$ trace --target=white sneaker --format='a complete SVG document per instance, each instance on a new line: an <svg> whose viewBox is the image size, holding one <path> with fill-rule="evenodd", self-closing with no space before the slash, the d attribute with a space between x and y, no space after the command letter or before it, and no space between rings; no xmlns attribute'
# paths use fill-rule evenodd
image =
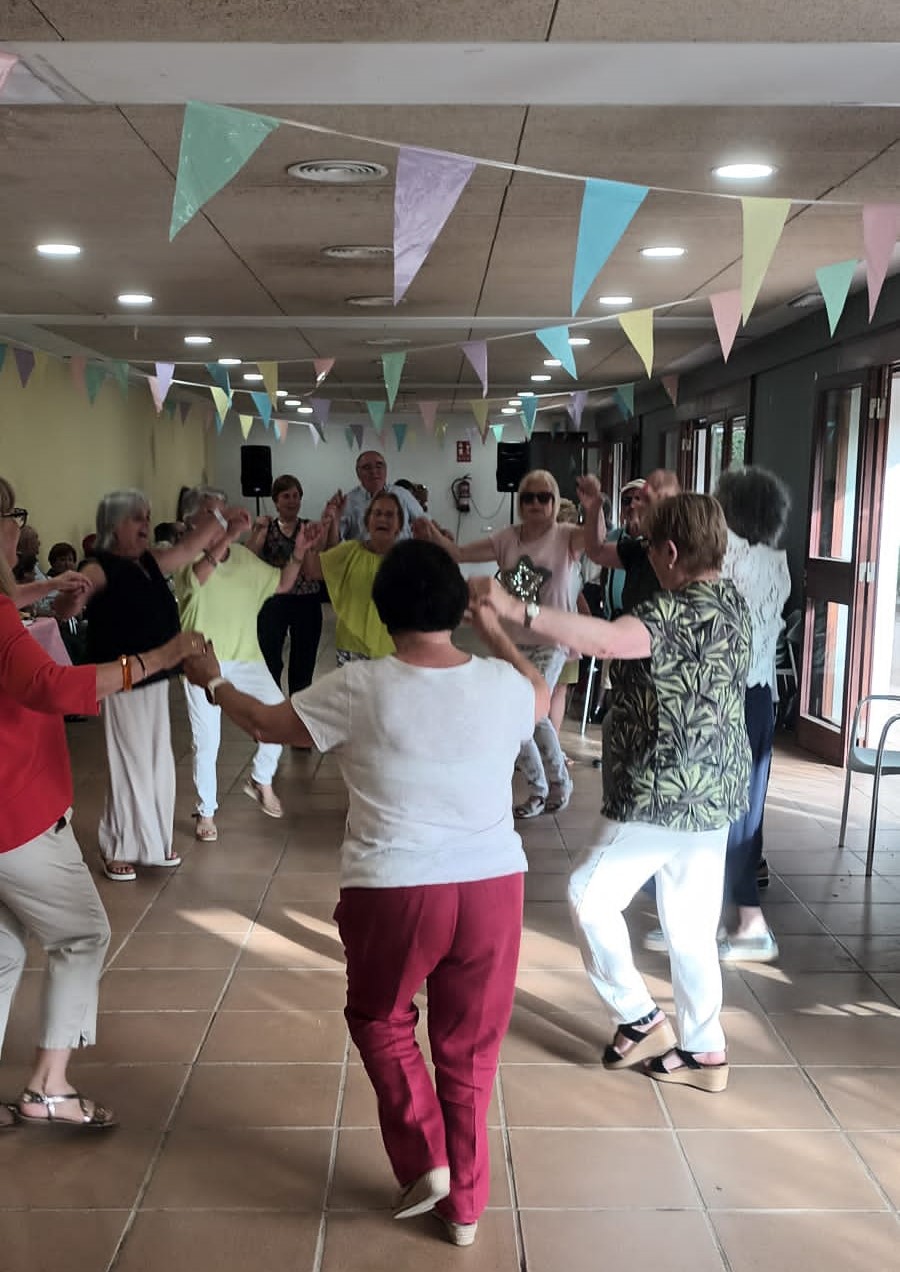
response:
<svg viewBox="0 0 900 1272"><path fill-rule="evenodd" d="M462 1247L471 1246L475 1240L477 1229L477 1221L469 1224L457 1223L446 1218L438 1212L435 1212L443 1225L448 1239L453 1246Z"/></svg>
<svg viewBox="0 0 900 1272"><path fill-rule="evenodd" d="M450 1171L448 1165L430 1169L407 1186L402 1190L394 1212L394 1219L406 1219L432 1210L436 1204L450 1193Z"/></svg>
<svg viewBox="0 0 900 1272"><path fill-rule="evenodd" d="M779 947L771 930L767 930L763 935L745 937L729 936L719 941L719 959L722 964L753 962L767 963L775 961L779 955Z"/></svg>

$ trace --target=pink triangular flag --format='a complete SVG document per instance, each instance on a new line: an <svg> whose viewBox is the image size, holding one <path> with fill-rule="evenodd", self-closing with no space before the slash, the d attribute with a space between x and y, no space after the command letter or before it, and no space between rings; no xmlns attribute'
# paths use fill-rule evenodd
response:
<svg viewBox="0 0 900 1272"><path fill-rule="evenodd" d="M322 383L333 367L335 362L335 357L327 358L314 359L313 364L316 376L316 386Z"/></svg>
<svg viewBox="0 0 900 1272"><path fill-rule="evenodd" d="M872 319L887 272L900 229L900 204L868 204L863 207L862 217L863 221L864 251L867 273L867 282L869 302L869 321Z"/></svg>
<svg viewBox="0 0 900 1272"><path fill-rule="evenodd" d="M274 420L274 428L280 442L284 442L286 438L288 426L288 421L276 417Z"/></svg>
<svg viewBox="0 0 900 1272"><path fill-rule="evenodd" d="M483 397L486 397L488 389L487 362L487 341L473 341L462 343L460 347L481 381L483 392Z"/></svg>
<svg viewBox="0 0 900 1272"><path fill-rule="evenodd" d="M665 391L669 397L673 405L677 405L679 377L679 374L669 374L661 377L661 382Z"/></svg>
<svg viewBox="0 0 900 1272"><path fill-rule="evenodd" d="M14 54L4 52L0 52L0 95L3 92L10 74L19 60L18 56Z"/></svg>
<svg viewBox="0 0 900 1272"><path fill-rule="evenodd" d="M742 297L741 288L713 294L709 298L722 351L724 361L727 362L741 321L742 311Z"/></svg>
<svg viewBox="0 0 900 1272"><path fill-rule="evenodd" d="M82 355L73 355L69 361L70 372L72 377L73 383L84 392L87 393L85 380L86 358Z"/></svg>
<svg viewBox="0 0 900 1272"><path fill-rule="evenodd" d="M436 414L439 403L437 400L418 400L418 406L422 417L425 430L428 435L433 435L435 426Z"/></svg>
<svg viewBox="0 0 900 1272"><path fill-rule="evenodd" d="M175 363L155 363L156 374L147 378L157 414L160 414L174 375Z"/></svg>
<svg viewBox="0 0 900 1272"><path fill-rule="evenodd" d="M458 155L403 146L400 150L396 169L394 211L394 305L399 303L424 262L434 242L450 215L476 166L475 162Z"/></svg>

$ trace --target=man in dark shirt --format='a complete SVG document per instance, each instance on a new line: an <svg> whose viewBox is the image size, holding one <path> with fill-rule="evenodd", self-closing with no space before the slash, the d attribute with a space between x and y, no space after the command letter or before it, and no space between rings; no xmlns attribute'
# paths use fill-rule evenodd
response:
<svg viewBox="0 0 900 1272"><path fill-rule="evenodd" d="M642 533L656 505L663 499L681 492L677 474L669 470L657 469L652 471L641 487L635 488L629 483L629 501L627 509L623 508L623 522L626 533L616 542L603 542L592 544L588 535L587 554L591 560L610 569L624 569L626 575L622 595L621 613L630 614L638 604L656 594L660 586L647 556L647 542ZM583 482L596 481L596 478L582 478Z"/></svg>

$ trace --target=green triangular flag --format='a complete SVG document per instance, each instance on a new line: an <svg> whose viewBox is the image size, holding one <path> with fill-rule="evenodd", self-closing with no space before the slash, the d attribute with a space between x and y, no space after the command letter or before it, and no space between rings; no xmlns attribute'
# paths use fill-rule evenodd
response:
<svg viewBox="0 0 900 1272"><path fill-rule="evenodd" d="M208 373L216 385L228 394L230 402L232 397L232 390L229 375L226 368L216 363L207 363L206 366Z"/></svg>
<svg viewBox="0 0 900 1272"><path fill-rule="evenodd" d="M374 430L380 435L383 426L387 405L385 402L378 400L366 400L366 405Z"/></svg>
<svg viewBox="0 0 900 1272"><path fill-rule="evenodd" d="M393 409L406 357L406 352L394 352L381 355L383 367L383 376L387 394L388 408Z"/></svg>
<svg viewBox="0 0 900 1272"><path fill-rule="evenodd" d="M89 401L92 405L93 404L101 387L105 381L107 373L104 367L93 363L85 366L85 384Z"/></svg>
<svg viewBox="0 0 900 1272"><path fill-rule="evenodd" d="M353 449L355 439L354 434L350 426L349 425L345 427L344 433L348 448Z"/></svg>
<svg viewBox="0 0 900 1272"><path fill-rule="evenodd" d="M169 235L170 241L207 201L234 177L270 133L279 127L279 121L272 117L222 106L190 101L185 107L178 168Z"/></svg>
<svg viewBox="0 0 900 1272"><path fill-rule="evenodd" d="M408 426L406 423L396 423L392 426L394 431L398 452L402 449L403 445L406 438Z"/></svg>
<svg viewBox="0 0 900 1272"><path fill-rule="evenodd" d="M115 380L123 394L127 398L128 390L129 364L125 361L117 360L109 364L110 373Z"/></svg>
<svg viewBox="0 0 900 1272"><path fill-rule="evenodd" d="M855 258L822 267L816 270L816 278L826 306L830 335L833 336L845 306L853 276L858 263Z"/></svg>
<svg viewBox="0 0 900 1272"><path fill-rule="evenodd" d="M616 404L626 419L631 419L634 415L634 403L635 387L634 383L630 383L617 386L614 390Z"/></svg>
<svg viewBox="0 0 900 1272"><path fill-rule="evenodd" d="M0 371L2 371L8 347L6 344L0 344Z"/></svg>
<svg viewBox="0 0 900 1272"><path fill-rule="evenodd" d="M535 423L538 406L538 398L534 396L523 398L522 403L521 411L526 432L526 436L530 439Z"/></svg>
<svg viewBox="0 0 900 1272"><path fill-rule="evenodd" d="M498 423L490 425L490 429L494 436L496 442L499 443L502 441L504 430L504 423Z"/></svg>

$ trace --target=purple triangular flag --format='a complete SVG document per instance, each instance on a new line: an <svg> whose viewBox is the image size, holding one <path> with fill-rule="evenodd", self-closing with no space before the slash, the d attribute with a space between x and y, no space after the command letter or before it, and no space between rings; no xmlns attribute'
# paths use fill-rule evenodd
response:
<svg viewBox="0 0 900 1272"><path fill-rule="evenodd" d="M310 404L313 408L317 422L323 426L327 425L331 407L331 399L311 397L309 400Z"/></svg>
<svg viewBox="0 0 900 1272"><path fill-rule="evenodd" d="M422 265L476 167L475 162L450 153L405 147L400 150L396 171L394 209L394 304L399 303Z"/></svg>
<svg viewBox="0 0 900 1272"><path fill-rule="evenodd" d="M460 348L472 366L481 381L483 392L482 396L486 397L488 389L487 358L487 341L473 341L460 344Z"/></svg>
<svg viewBox="0 0 900 1272"><path fill-rule="evenodd" d="M29 349L14 347L13 351L15 363L21 384L24 389L27 385L28 381L35 367L35 357L33 351Z"/></svg>

